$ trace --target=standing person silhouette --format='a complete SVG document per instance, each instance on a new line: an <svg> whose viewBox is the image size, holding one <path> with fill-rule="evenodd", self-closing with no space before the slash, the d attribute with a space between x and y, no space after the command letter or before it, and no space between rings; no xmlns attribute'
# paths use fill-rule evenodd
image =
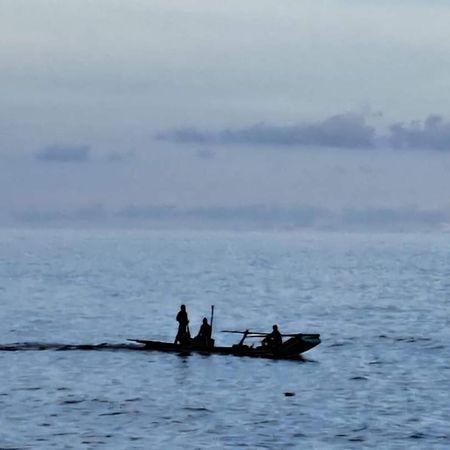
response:
<svg viewBox="0 0 450 450"><path fill-rule="evenodd" d="M177 314L176 319L179 324L178 327L178 331L174 343L177 344L177 343L184 344L188 342L190 337L189 332L188 326L189 322L187 312L184 304L180 306L180 310Z"/></svg>

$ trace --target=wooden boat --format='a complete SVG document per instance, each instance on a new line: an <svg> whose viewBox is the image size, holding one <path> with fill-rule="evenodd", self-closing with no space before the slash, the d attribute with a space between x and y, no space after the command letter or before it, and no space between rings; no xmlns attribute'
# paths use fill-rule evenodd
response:
<svg viewBox="0 0 450 450"><path fill-rule="evenodd" d="M187 343L181 344L139 339L129 339L129 341L135 342L141 344L143 350L148 350L186 354L193 352L204 354L214 354L274 359L302 360L301 354L311 349L320 344L320 334L307 334L301 333L281 335L289 338L277 348L262 345L256 347L244 344L245 339L250 338L265 338L270 333L263 333L247 331L224 331L231 333L239 333L243 335L241 341L237 344L230 347L216 346L214 340L211 338L209 345L205 343L200 343L194 339L190 339Z"/></svg>

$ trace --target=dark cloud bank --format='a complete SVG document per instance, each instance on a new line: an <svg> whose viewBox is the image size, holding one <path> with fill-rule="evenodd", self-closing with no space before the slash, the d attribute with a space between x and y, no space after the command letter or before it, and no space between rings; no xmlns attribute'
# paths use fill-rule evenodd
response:
<svg viewBox="0 0 450 450"><path fill-rule="evenodd" d="M57 226L97 225L102 226L159 227L197 227L213 229L311 229L334 230L370 230L393 231L436 230L449 228L450 216L449 211L431 210L419 210L415 208L392 209L386 208L345 209L338 212L310 206L284 207L261 205L253 205L234 207L212 207L185 209L168 206L152 206L142 207L130 206L117 211L111 211L99 204L88 208L72 210L28 211L16 214L14 218L17 222L28 225Z"/></svg>
<svg viewBox="0 0 450 450"><path fill-rule="evenodd" d="M46 163L84 163L92 161L91 154L91 146L87 145L50 145L35 152L34 156L38 161ZM112 151L103 157L104 160L109 163L126 163L137 158L133 151L122 152L116 151Z"/></svg>
<svg viewBox="0 0 450 450"><path fill-rule="evenodd" d="M37 160L44 162L68 163L77 162L85 162L89 160L90 152L90 147L85 145L81 146L65 145L53 145L44 148L38 151L35 155Z"/></svg>
<svg viewBox="0 0 450 450"><path fill-rule="evenodd" d="M407 123L395 123L389 126L387 134L377 134L375 128L369 124L367 116L362 114L347 113L332 116L321 121L284 126L261 123L247 127L239 128L232 128L215 131L194 128L181 128L161 132L156 135L156 139L186 144L193 143L197 144L242 145L271 146L275 145L288 147L301 146L312 146L334 148L361 149L367 149L379 147L387 147L397 149L425 149L446 151L450 149L450 122L446 122L441 116L431 115L423 121L415 121Z"/></svg>

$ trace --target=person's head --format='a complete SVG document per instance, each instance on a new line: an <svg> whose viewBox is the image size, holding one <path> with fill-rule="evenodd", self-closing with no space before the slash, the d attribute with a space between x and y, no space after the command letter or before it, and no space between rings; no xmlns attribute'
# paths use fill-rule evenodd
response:
<svg viewBox="0 0 450 450"><path fill-rule="evenodd" d="M183 303L180 307L180 309L184 311L186 308L186 307Z"/></svg>
<svg viewBox="0 0 450 450"><path fill-rule="evenodd" d="M273 331L278 331L278 327L275 323L272 328L273 328Z"/></svg>
<svg viewBox="0 0 450 450"><path fill-rule="evenodd" d="M208 322L206 317L204 317L202 321L203 324L207 324Z"/></svg>

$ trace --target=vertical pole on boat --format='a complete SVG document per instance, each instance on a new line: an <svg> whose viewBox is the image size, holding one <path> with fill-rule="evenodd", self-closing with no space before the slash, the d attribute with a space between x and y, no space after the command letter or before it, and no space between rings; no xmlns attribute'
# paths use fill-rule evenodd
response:
<svg viewBox="0 0 450 450"><path fill-rule="evenodd" d="M214 305L211 305L211 317L210 321L211 333L211 338L212 336L213 323L214 311Z"/></svg>

